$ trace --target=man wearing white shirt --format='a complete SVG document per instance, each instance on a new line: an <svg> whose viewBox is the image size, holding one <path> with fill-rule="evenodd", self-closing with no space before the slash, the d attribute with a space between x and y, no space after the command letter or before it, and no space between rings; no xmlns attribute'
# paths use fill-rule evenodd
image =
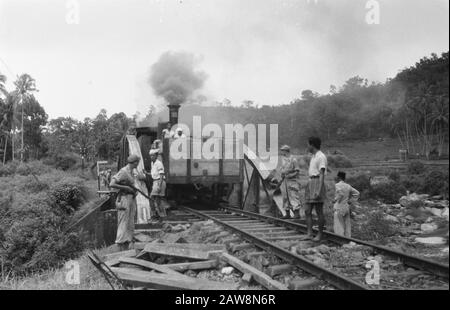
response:
<svg viewBox="0 0 450 310"><path fill-rule="evenodd" d="M310 137L308 140L308 150L312 155L308 172L309 180L305 190L305 198L306 206L305 211L307 226L307 233L309 238L313 238L312 223L312 210L315 208L318 219L318 233L314 241L322 241L323 231L325 222L323 212L323 206L326 199L325 177L327 168L327 159L324 153L320 150L321 146L321 140L317 137Z"/></svg>

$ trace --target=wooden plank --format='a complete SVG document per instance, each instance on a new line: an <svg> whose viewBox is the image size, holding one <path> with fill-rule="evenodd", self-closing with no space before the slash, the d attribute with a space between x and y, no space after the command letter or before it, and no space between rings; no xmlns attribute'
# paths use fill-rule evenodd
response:
<svg viewBox="0 0 450 310"><path fill-rule="evenodd" d="M218 264L218 260L206 260L208 261L193 262L183 263L171 264L161 265L176 271L197 270L202 270L216 268Z"/></svg>
<svg viewBox="0 0 450 310"><path fill-rule="evenodd" d="M191 243L187 244L175 243L150 243L145 246L144 251L150 253L172 256L187 258L192 259L201 259L206 260L210 259L213 255L217 254L216 255L226 251L225 245L213 244L197 244Z"/></svg>
<svg viewBox="0 0 450 310"><path fill-rule="evenodd" d="M240 260L237 258L232 256L227 253L223 253L221 256L221 259L239 270L244 274L248 273L252 275L253 279L268 289L275 290L287 290L288 288L280 282L276 281L271 278L266 274Z"/></svg>
<svg viewBox="0 0 450 310"><path fill-rule="evenodd" d="M134 250L130 250L118 252L107 254L104 256L106 261L117 259L121 257L136 257L137 253L136 250L132 249Z"/></svg>
<svg viewBox="0 0 450 310"><path fill-rule="evenodd" d="M225 283L189 277L184 275L164 274L160 274L127 268L112 267L111 270L122 280L128 284L134 286L151 288L155 289L184 290L237 290L237 285L235 284Z"/></svg>
<svg viewBox="0 0 450 310"><path fill-rule="evenodd" d="M182 275L178 272L177 272L170 268L166 267L163 265L159 265L145 260L126 257L121 257L123 258L119 258L119 262L135 265L154 270L158 271L162 273L169 274Z"/></svg>
<svg viewBox="0 0 450 310"><path fill-rule="evenodd" d="M279 265L269 266L266 271L266 272L269 276L273 277L280 274L285 273L291 272L294 268L292 265L288 264L282 264L284 265Z"/></svg>

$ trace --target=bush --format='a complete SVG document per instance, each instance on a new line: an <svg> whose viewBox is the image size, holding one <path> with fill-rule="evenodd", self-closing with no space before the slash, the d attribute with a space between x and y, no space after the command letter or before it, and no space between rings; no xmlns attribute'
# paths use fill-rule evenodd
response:
<svg viewBox="0 0 450 310"><path fill-rule="evenodd" d="M72 234L66 234L62 231L70 219L66 212L56 207L52 197L45 192L35 194L16 192L13 197L2 194L0 197L2 204L0 211L0 241L4 250L0 254L6 271L11 271L15 274L23 274L57 266L66 260L73 257L82 250L84 246L81 239ZM6 201L7 207L2 203ZM3 210L7 212L1 212Z"/></svg>
<svg viewBox="0 0 450 310"><path fill-rule="evenodd" d="M370 190L365 193L367 197L365 198L370 198L382 201L382 202L390 204L394 204L398 203L401 197L406 194L406 189L400 183L391 181L393 182L381 183L375 185L370 188Z"/></svg>
<svg viewBox="0 0 450 310"><path fill-rule="evenodd" d="M388 178L393 181L395 182L399 182L401 178L400 174L396 171L393 171L389 173Z"/></svg>
<svg viewBox="0 0 450 310"><path fill-rule="evenodd" d="M26 176L31 174L38 175L50 172L51 168L47 165L40 161L30 161L32 162L24 163L20 163L17 167L15 173L21 175Z"/></svg>
<svg viewBox="0 0 450 310"><path fill-rule="evenodd" d="M409 163L407 169L407 173L413 175L418 175L424 173L426 169L425 165L422 162L418 161L413 161Z"/></svg>
<svg viewBox="0 0 450 310"><path fill-rule="evenodd" d="M369 176L365 174L360 174L353 177L348 177L346 181L349 184L356 189L362 193L362 192L367 191L371 188L370 181L370 176Z"/></svg>
<svg viewBox="0 0 450 310"><path fill-rule="evenodd" d="M413 175L409 175L408 177L402 178L400 182L404 188L412 193L421 193L424 185L424 180L423 176Z"/></svg>
<svg viewBox="0 0 450 310"><path fill-rule="evenodd" d="M422 188L421 187L422 192L431 195L439 195L448 196L449 184L449 175L448 170L444 172L435 170L437 171L431 171L425 174Z"/></svg>
<svg viewBox="0 0 450 310"><path fill-rule="evenodd" d="M54 155L49 158L48 158L43 162L54 167L65 171L74 168L79 160L79 158L76 154L72 153L64 153L62 154L58 154Z"/></svg>
<svg viewBox="0 0 450 310"><path fill-rule="evenodd" d="M0 177L8 176L13 175L15 174L18 166L19 166L19 162L17 161L10 161L4 165L0 166Z"/></svg>
<svg viewBox="0 0 450 310"><path fill-rule="evenodd" d="M366 240L370 241L374 240L381 240L385 238L393 236L397 234L397 229L394 224L385 218L385 214L381 211L376 211L368 215L368 220L363 223L359 225L355 225L353 229L353 236L358 239Z"/></svg>
<svg viewBox="0 0 450 310"><path fill-rule="evenodd" d="M336 168L351 168L352 166L352 164L350 160L344 155L328 155L327 157L329 166Z"/></svg>
<svg viewBox="0 0 450 310"><path fill-rule="evenodd" d="M70 178L66 178L58 182L51 187L50 191L50 195L54 203L66 213L71 214L86 200L87 196L87 189L83 186L84 180L76 177L72 177Z"/></svg>

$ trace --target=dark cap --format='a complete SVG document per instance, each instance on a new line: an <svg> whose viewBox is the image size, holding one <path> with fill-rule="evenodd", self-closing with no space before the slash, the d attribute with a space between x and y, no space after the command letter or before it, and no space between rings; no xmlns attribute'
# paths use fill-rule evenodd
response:
<svg viewBox="0 0 450 310"><path fill-rule="evenodd" d="M347 179L346 178L346 173L341 171L340 170L337 174L337 178L338 177L343 180Z"/></svg>

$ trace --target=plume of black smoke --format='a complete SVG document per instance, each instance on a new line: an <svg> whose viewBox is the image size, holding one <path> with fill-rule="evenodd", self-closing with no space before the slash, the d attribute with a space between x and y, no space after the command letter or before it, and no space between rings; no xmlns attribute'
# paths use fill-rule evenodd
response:
<svg viewBox="0 0 450 310"><path fill-rule="evenodd" d="M193 93L197 90L201 89L208 75L202 71L196 70L198 62L193 54L182 52L164 52L156 63L152 65L149 82L156 96L162 97L170 104L180 105L190 99Z"/></svg>

